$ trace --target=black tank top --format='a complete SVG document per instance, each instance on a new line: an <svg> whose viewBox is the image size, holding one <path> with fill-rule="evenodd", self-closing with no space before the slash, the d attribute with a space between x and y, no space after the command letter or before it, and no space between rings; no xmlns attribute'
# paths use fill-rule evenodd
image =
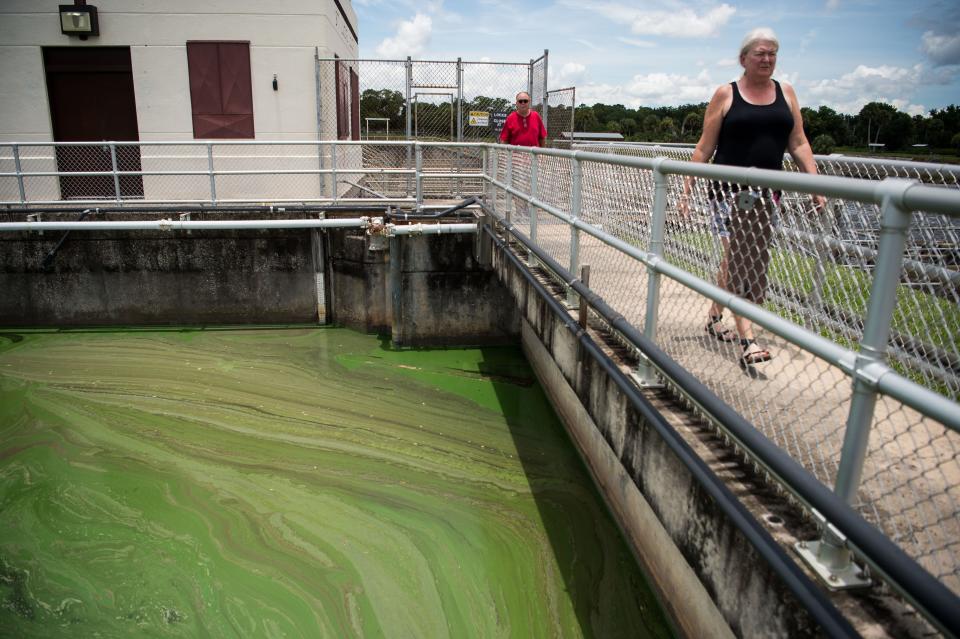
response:
<svg viewBox="0 0 960 639"><path fill-rule="evenodd" d="M714 162L719 164L780 170L790 134L794 126L793 114L786 101L779 83L774 80L776 96L774 102L768 105L756 105L748 103L742 98L736 82L732 82L733 92L732 104L722 122Z"/></svg>

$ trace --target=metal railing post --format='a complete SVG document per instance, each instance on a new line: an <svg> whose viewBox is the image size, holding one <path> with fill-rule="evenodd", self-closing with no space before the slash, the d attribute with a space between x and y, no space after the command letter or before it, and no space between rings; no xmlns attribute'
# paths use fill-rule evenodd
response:
<svg viewBox="0 0 960 639"><path fill-rule="evenodd" d="M406 136L408 140L412 138L412 125L411 102L412 70L412 60L409 55L406 59L405 95L406 115L405 121L406 125Z"/></svg>
<svg viewBox="0 0 960 639"><path fill-rule="evenodd" d="M582 169L581 162L576 155L572 158L573 166L573 172L572 176L570 213L573 220L579 219L581 214L582 194ZM579 231L575 225L571 224L569 273L578 273L579 255ZM566 286L567 306L573 310L579 307L579 297L571 287Z"/></svg>
<svg viewBox="0 0 960 639"><path fill-rule="evenodd" d="M462 123L463 107L463 73L462 60L458 56L456 64L457 86L457 135L456 140L461 143L463 139L463 127Z"/></svg>
<svg viewBox="0 0 960 639"><path fill-rule="evenodd" d="M545 48L543 58L543 75L542 112L541 114L544 127L549 132L548 123L548 62L549 50Z"/></svg>
<svg viewBox="0 0 960 639"><path fill-rule="evenodd" d="M419 212L422 208L423 202L423 186L422 163L422 148L419 143L415 145L415 169L416 199L416 207Z"/></svg>
<svg viewBox="0 0 960 639"><path fill-rule="evenodd" d="M323 109L322 94L321 75L320 70L321 66L318 47L315 47L315 87L317 134L316 139L319 141L323 140ZM322 198L326 189L326 177L324 173L319 173L319 194ZM322 151L322 144L317 144L318 168L322 171L324 168L324 161Z"/></svg>
<svg viewBox="0 0 960 639"><path fill-rule="evenodd" d="M571 115L570 125L571 143L573 139L573 134L575 131L575 121L576 99L576 89L577 88L573 87L572 92Z"/></svg>
<svg viewBox="0 0 960 639"><path fill-rule="evenodd" d="M335 202L338 198L337 165L337 147L335 143L331 143L331 185L332 189L331 196Z"/></svg>
<svg viewBox="0 0 960 639"><path fill-rule="evenodd" d="M912 214L903 208L902 201L903 190L915 182L888 178L883 181L889 185L881 205L881 225L876 263L856 367L861 370L870 364L885 362L907 236ZM854 504L861 477L877 394L866 382L856 378L847 424L835 489L836 493L848 503Z"/></svg>
<svg viewBox="0 0 960 639"><path fill-rule="evenodd" d="M533 74L534 60L531 58L528 67L528 75L526 92L530 95L532 100L533 92Z"/></svg>
<svg viewBox="0 0 960 639"><path fill-rule="evenodd" d="M881 205L881 225L877 255L864 329L855 367L862 374L869 366L885 364L907 237L912 215L903 204L903 194L915 181L887 178L881 183L884 194ZM855 504L865 461L878 393L873 385L859 375L854 378L853 389L834 492L851 506ZM825 520L820 540L797 543L797 550L832 590L868 586L870 581L859 566L854 563L844 537Z"/></svg>
<svg viewBox="0 0 960 639"><path fill-rule="evenodd" d="M207 148L208 170L209 175L211 203L215 204L217 200L214 167L212 147L212 143L206 143Z"/></svg>
<svg viewBox="0 0 960 639"><path fill-rule="evenodd" d="M119 204L121 201L121 195L118 171L118 166L116 148L116 144L112 141L109 145L110 150L112 171L115 191L115 199Z"/></svg>
<svg viewBox="0 0 960 639"><path fill-rule="evenodd" d="M508 150L506 157L506 167L505 184L512 187L513 185L512 177L513 169L513 152ZM505 220L509 225L512 221L513 197L510 193L505 191L504 195L505 199Z"/></svg>
<svg viewBox="0 0 960 639"><path fill-rule="evenodd" d="M408 141L413 141L412 128L411 97L412 75L412 58L408 56L405 63L405 134ZM406 169L409 170L413 167L413 145L407 147L406 152ZM408 198L412 190L411 180L409 174L406 175L406 194Z"/></svg>
<svg viewBox="0 0 960 639"><path fill-rule="evenodd" d="M18 185L20 200L21 205L26 203L24 181L18 144L12 144L12 150Z"/></svg>
<svg viewBox="0 0 960 639"><path fill-rule="evenodd" d="M667 213L668 176L660 170L661 163L667 158L656 158L653 171L655 187L654 192L654 204L651 225L651 237L649 247L649 253L657 258L662 257ZM648 277L644 332L645 336L656 344L661 276L653 267L647 266ZM656 371L649 360L641 355L639 364L633 378L643 387L660 386Z"/></svg>
<svg viewBox="0 0 960 639"><path fill-rule="evenodd" d="M534 149L531 153L530 176L530 196L534 199L538 199L538 173L539 157ZM529 204L530 238L533 244L537 243L538 210L536 206ZM527 254L527 264L532 267L536 266L537 261L534 252L528 249Z"/></svg>

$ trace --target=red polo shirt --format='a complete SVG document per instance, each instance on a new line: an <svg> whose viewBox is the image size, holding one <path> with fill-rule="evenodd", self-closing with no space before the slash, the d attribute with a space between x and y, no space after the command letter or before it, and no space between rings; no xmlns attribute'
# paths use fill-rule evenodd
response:
<svg viewBox="0 0 960 639"><path fill-rule="evenodd" d="M511 112L507 118L500 136L500 142L508 144L535 147L540 146L540 140L547 136L547 132L538 113L531 110L527 117L521 117L517 111Z"/></svg>

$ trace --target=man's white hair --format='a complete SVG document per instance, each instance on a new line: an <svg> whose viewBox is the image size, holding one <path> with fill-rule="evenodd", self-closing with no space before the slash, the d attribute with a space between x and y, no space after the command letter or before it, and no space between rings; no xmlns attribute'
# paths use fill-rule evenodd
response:
<svg viewBox="0 0 960 639"><path fill-rule="evenodd" d="M779 41L774 31L768 27L760 27L752 30L745 36L742 42L740 52L741 57L748 53L751 48L759 42L772 42L777 50L779 49Z"/></svg>

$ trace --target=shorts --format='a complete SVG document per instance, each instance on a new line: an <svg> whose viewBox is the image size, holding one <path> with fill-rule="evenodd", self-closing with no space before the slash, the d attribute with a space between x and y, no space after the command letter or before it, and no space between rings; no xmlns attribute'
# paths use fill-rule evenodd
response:
<svg viewBox="0 0 960 639"><path fill-rule="evenodd" d="M726 238L730 237L730 219L732 207L728 199L715 199L710 201L711 221L711 230L714 235Z"/></svg>
<svg viewBox="0 0 960 639"><path fill-rule="evenodd" d="M736 295L756 304L763 304L768 284L767 271L769 267L777 207L773 197L757 198L750 209L742 209L733 197L723 198L712 202L713 217L712 226L716 235L728 239L726 289Z"/></svg>
<svg viewBox="0 0 960 639"><path fill-rule="evenodd" d="M734 212L734 208L731 202L735 195L728 195L727 197L710 200L711 222L711 232L716 236L723 238L730 238L731 216ZM772 197L773 206L768 206L771 220L771 226L776 229L779 225L779 193L774 193Z"/></svg>

